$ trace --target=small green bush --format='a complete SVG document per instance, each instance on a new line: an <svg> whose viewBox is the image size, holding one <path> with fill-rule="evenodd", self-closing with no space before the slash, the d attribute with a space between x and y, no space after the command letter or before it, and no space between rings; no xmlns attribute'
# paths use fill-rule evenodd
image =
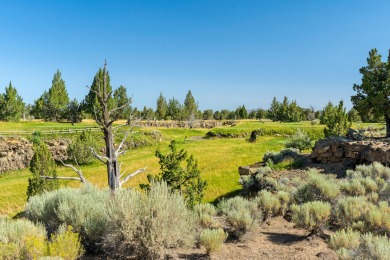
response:
<svg viewBox="0 0 390 260"><path fill-rule="evenodd" d="M221 247L224 241L226 240L227 236L223 229L219 228L220 229L207 229L203 230L200 236L200 244L206 248L207 254L218 251Z"/></svg>
<svg viewBox="0 0 390 260"><path fill-rule="evenodd" d="M45 249L46 231L42 225L35 225L31 222L27 220L14 220L0 219L0 248L2 259L34 259L45 255Z"/></svg>
<svg viewBox="0 0 390 260"><path fill-rule="evenodd" d="M359 232L351 230L352 229L344 230L344 229L338 231L330 236L329 242L329 246L336 251L342 248L347 249L351 249L355 248L359 246L360 234Z"/></svg>
<svg viewBox="0 0 390 260"><path fill-rule="evenodd" d="M363 196L366 194L366 190L364 186L359 179L346 179L348 180L341 181L340 184L340 188L343 192L344 193L349 196Z"/></svg>
<svg viewBox="0 0 390 260"><path fill-rule="evenodd" d="M268 218L269 217L279 214L281 207L281 203L278 197L270 192L265 190L262 190L259 194L255 201L257 201L259 206L263 211L264 220Z"/></svg>
<svg viewBox="0 0 390 260"><path fill-rule="evenodd" d="M92 153L90 149L91 148L97 150L97 142L93 135L91 131L85 130L70 143L67 151L69 158L74 159L75 159L78 164L86 164L90 163L95 160L95 158Z"/></svg>
<svg viewBox="0 0 390 260"><path fill-rule="evenodd" d="M275 152L269 151L265 153L262 160L264 161L262 162L267 162L269 159L273 161L272 162L276 164L281 162L287 159L294 159L298 158L299 152L299 150L294 148L286 148L284 149L283 149L279 152Z"/></svg>
<svg viewBox="0 0 390 260"><path fill-rule="evenodd" d="M347 177L350 177L354 175L359 174L363 177L370 177L374 180L376 180L376 178L380 178L386 180L390 179L390 168L385 166L378 162L375 162L369 165L360 165L356 166L355 171L351 170L347 170Z"/></svg>
<svg viewBox="0 0 390 260"><path fill-rule="evenodd" d="M331 207L330 203L326 202L318 201L312 201L299 206L295 204L291 205L291 209L293 213L292 220L299 226L309 230L313 234L322 233L323 228L327 226L330 217L331 211Z"/></svg>
<svg viewBox="0 0 390 260"><path fill-rule="evenodd" d="M335 214L335 218L338 224L342 227L350 227L355 223L362 220L364 215L371 209L371 204L367 201L365 197L346 197L339 200L336 204L334 210Z"/></svg>
<svg viewBox="0 0 390 260"><path fill-rule="evenodd" d="M308 134L303 131L299 129L297 129L297 131L294 135L290 137L285 146L287 147L285 148L294 148L299 150L300 151L310 149L312 146L312 141Z"/></svg>
<svg viewBox="0 0 390 260"><path fill-rule="evenodd" d="M51 235L51 241L48 245L48 252L50 256L55 256L60 257L65 260L71 260L76 259L83 254L83 248L80 242L78 234L72 232L72 226L65 227L65 225L61 225L57 233Z"/></svg>
<svg viewBox="0 0 390 260"><path fill-rule="evenodd" d="M230 232L234 235L238 237L244 234L249 230L253 228L258 222L261 217L261 212L258 208L257 202L253 201L247 200L241 197L236 197L226 200L222 200L218 205L219 212L224 216L225 216L227 221L230 225Z"/></svg>
<svg viewBox="0 0 390 260"><path fill-rule="evenodd" d="M336 181L331 179L327 176L320 174L316 169L310 169L308 173L308 182L300 186L296 192L294 196L295 200L300 203L319 200L322 201L326 201L331 202L335 200L340 193L340 189Z"/></svg>
<svg viewBox="0 0 390 260"><path fill-rule="evenodd" d="M343 247L336 251L341 259L372 259L385 260L390 259L390 239L386 236L375 236L370 233L365 234L360 236L359 245L356 247L348 249Z"/></svg>
<svg viewBox="0 0 390 260"><path fill-rule="evenodd" d="M216 208L211 204L207 203L205 204L199 204L195 205L194 210L198 220L198 222L202 228L215 228L219 226L219 223L213 218L216 216L217 212Z"/></svg>

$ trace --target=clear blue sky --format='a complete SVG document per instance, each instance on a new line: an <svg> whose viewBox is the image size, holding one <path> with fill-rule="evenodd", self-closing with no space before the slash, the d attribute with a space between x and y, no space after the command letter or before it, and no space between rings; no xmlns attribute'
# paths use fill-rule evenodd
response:
<svg viewBox="0 0 390 260"><path fill-rule="evenodd" d="M2 1L0 8L0 91L11 81L27 103L31 103L50 87L54 73L58 68L62 72L70 97L81 101L88 92L86 85L90 85L95 74L107 58L112 86L124 85L133 96L133 104L138 107L147 106L155 107L155 102L161 90L168 99L173 96L183 102L186 93L190 88L201 109L234 109L243 103L248 108L268 108L274 95L281 101L284 95L296 100L303 107L313 106L319 110L330 100L336 103L342 98L349 109L353 83L360 83L359 68L365 65L369 50L376 47L386 60L390 44L390 1L332 1L328 0L286 1L237 1L221 0L167 1Z"/></svg>

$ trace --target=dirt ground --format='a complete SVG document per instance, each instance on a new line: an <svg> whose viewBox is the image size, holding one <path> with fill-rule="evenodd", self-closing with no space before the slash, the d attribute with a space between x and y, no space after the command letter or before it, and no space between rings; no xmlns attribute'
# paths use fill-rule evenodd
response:
<svg viewBox="0 0 390 260"><path fill-rule="evenodd" d="M173 252L169 252L167 259L178 259L199 260L203 259L218 260L238 259L242 260L263 259L338 259L337 254L328 247L324 238L316 237L307 237L308 233L305 229L294 228L294 224L285 220L281 217L277 217L271 219L254 230L244 235L239 241L235 240L225 242L220 251L211 254L211 256L207 256L205 248L181 250Z"/></svg>

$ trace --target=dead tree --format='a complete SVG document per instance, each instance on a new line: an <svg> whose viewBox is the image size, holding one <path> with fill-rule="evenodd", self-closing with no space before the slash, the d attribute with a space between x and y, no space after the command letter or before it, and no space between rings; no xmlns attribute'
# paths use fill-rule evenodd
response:
<svg viewBox="0 0 390 260"><path fill-rule="evenodd" d="M92 147L91 151L96 158L106 165L107 169L108 184L112 192L113 192L120 187L131 178L140 173L145 171L146 167L129 174L125 177L120 172L120 164L117 157L124 153L123 146L127 137L132 130L132 124L130 123L127 131L125 131L123 139L117 147L115 147L114 139L113 124L116 120L116 113L128 107L132 101L130 97L125 104L117 105L111 107L113 102L111 102L113 91L109 90L107 82L107 71L106 69L107 63L105 63L103 71L103 86L101 86L99 82L97 89L89 89L95 93L100 106L99 108L94 107L95 115L95 121L99 126L104 135L105 145L105 155L98 154Z"/></svg>

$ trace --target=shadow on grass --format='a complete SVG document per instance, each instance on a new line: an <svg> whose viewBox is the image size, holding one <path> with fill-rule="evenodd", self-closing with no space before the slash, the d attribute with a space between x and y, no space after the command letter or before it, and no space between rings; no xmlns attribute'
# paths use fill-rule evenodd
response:
<svg viewBox="0 0 390 260"><path fill-rule="evenodd" d="M242 189L238 189L234 190L230 192L225 194L218 197L210 203L214 204L212 205L216 205L223 199L227 199L237 196L241 195Z"/></svg>

